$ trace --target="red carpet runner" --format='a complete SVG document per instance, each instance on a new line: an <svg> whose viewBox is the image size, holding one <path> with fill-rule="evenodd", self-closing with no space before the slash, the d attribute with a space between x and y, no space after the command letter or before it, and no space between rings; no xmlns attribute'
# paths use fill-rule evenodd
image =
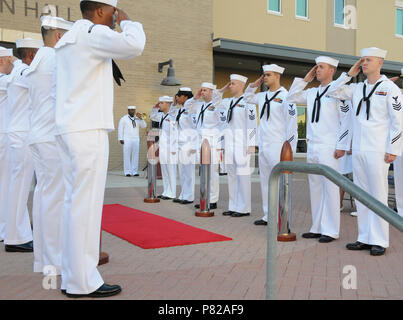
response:
<svg viewBox="0 0 403 320"><path fill-rule="evenodd" d="M105 205L103 209L102 229L118 237L144 249L148 249L197 244L202 243L222 241L229 241L233 239L226 237L200 229L169 219L156 215L148 213L116 204L113 205Z"/></svg>

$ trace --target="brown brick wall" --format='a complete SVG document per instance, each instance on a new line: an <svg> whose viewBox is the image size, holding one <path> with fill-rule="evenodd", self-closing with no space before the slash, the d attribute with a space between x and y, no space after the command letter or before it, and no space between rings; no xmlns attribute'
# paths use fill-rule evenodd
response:
<svg viewBox="0 0 403 320"><path fill-rule="evenodd" d="M167 67L164 67L163 73L158 73L157 67L158 63L173 59L177 78L182 81L182 86L189 86L196 90L203 81L212 81L213 69L213 61L211 35L213 31L212 12L213 0L200 1L186 0L120 0L118 5L127 12L131 19L142 23L147 37L147 42L145 50L142 56L130 61L117 61L126 79L126 83L120 88L115 88L115 127L123 115L127 113L127 105L137 105L137 112L148 112L161 95L174 95L179 87L164 87L159 84L166 75ZM7 29L39 33L40 29L39 15L43 6L48 3L58 5L60 17L68 18L69 7L71 20L76 20L80 18L78 0L54 1L14 0L0 0L0 29ZM110 157L109 170L123 169L122 147L117 140L117 131L110 133ZM146 130L142 130L142 136L139 168L142 169L146 164ZM36 15L36 10L27 10L27 17L25 13L25 2L27 7L34 8L38 5L38 19ZM7 3L14 10L14 14L10 13Z"/></svg>

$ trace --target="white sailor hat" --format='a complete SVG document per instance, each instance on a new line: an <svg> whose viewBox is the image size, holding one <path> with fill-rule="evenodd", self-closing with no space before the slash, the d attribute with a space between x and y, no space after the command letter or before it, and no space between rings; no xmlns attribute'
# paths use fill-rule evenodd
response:
<svg viewBox="0 0 403 320"><path fill-rule="evenodd" d="M233 80L237 80L242 82L245 83L248 81L248 78L237 74L231 74L230 78L231 82Z"/></svg>
<svg viewBox="0 0 403 320"><path fill-rule="evenodd" d="M264 72L275 72L281 74L283 74L285 70L286 69L275 64L271 64L269 65L265 65L262 67Z"/></svg>
<svg viewBox="0 0 403 320"><path fill-rule="evenodd" d="M16 42L16 47L19 48L34 48L38 49L42 47L44 45L42 40L39 40L30 38L27 38L23 39L17 39Z"/></svg>
<svg viewBox="0 0 403 320"><path fill-rule="evenodd" d="M388 51L384 50L374 47L370 47L372 48L365 48L361 50L361 57L371 56L376 57L378 57L384 59L386 58L387 52Z"/></svg>
<svg viewBox="0 0 403 320"><path fill-rule="evenodd" d="M183 87L179 89L179 92L192 92L192 89L188 87Z"/></svg>
<svg viewBox="0 0 403 320"><path fill-rule="evenodd" d="M167 102L171 103L173 102L173 98L168 96L163 96L159 98L159 102Z"/></svg>
<svg viewBox="0 0 403 320"><path fill-rule="evenodd" d="M9 57L13 56L13 51L12 49L8 49L3 47L0 47L0 57Z"/></svg>
<svg viewBox="0 0 403 320"><path fill-rule="evenodd" d="M136 110L136 106L128 106L128 110Z"/></svg>
<svg viewBox="0 0 403 320"><path fill-rule="evenodd" d="M88 1L93 2L103 3L114 7L117 7L118 0L80 0L80 2Z"/></svg>
<svg viewBox="0 0 403 320"><path fill-rule="evenodd" d="M205 82L203 84L202 82L201 88L206 88L214 90L218 87L217 86L211 83Z"/></svg>
<svg viewBox="0 0 403 320"><path fill-rule="evenodd" d="M50 16L51 15L46 15L48 16L42 16L41 19L42 23L42 27L46 29L55 29L70 30L74 23L69 21L64 20L63 18Z"/></svg>
<svg viewBox="0 0 403 320"><path fill-rule="evenodd" d="M320 56L315 59L316 64L323 63L325 63L337 68L339 63L339 61L333 58L326 56Z"/></svg>

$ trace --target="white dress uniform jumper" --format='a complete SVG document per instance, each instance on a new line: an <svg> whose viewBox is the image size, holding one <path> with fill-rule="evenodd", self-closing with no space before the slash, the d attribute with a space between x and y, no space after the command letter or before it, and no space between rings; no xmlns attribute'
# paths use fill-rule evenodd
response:
<svg viewBox="0 0 403 320"><path fill-rule="evenodd" d="M29 98L28 85L26 81L25 74L29 67L25 63L21 63L14 67L12 74L8 79L8 85L7 92L8 96L7 111L8 127L7 131L9 146L9 166L10 174L8 188L5 237L4 241L6 245L17 245L26 243L32 241L33 239L27 203L30 189L33 178L33 165L32 156L28 144L30 125L31 104Z"/></svg>
<svg viewBox="0 0 403 320"><path fill-rule="evenodd" d="M298 139L297 124L297 110L295 104L286 102L288 92L284 87L280 87L277 91L273 92L269 90L255 94L256 88L252 88L251 84L246 90L244 95L247 102L258 105L260 120L258 128L259 167L262 197L263 209L264 216L262 220L267 222L268 218L269 202L268 204L269 181L271 172L275 165L279 163L283 144L287 141L289 141L294 152L295 152Z"/></svg>
<svg viewBox="0 0 403 320"><path fill-rule="evenodd" d="M134 175L138 174L139 152L140 143L139 128L146 128L147 124L146 124L145 120L141 120L135 116L133 118L129 115L125 115L120 119L118 129L118 140L124 141L123 149L124 161L124 175Z"/></svg>
<svg viewBox="0 0 403 320"><path fill-rule="evenodd" d="M113 107L113 82L112 59L130 59L142 54L146 40L141 23L126 20L121 22L122 33L118 33L103 25L94 25L90 20L82 19L75 22L71 30L64 34L55 47L56 51L57 78L56 113L56 128L57 142L61 153L65 188L62 261L62 288L71 294L88 294L97 290L104 282L98 270L101 222L109 153L108 132L114 130Z"/></svg>
<svg viewBox="0 0 403 320"><path fill-rule="evenodd" d="M403 156L398 156L394 163L394 171L395 191L397 208L399 215L403 217ZM403 101L399 101L401 107L403 103ZM399 104L397 104L397 109L399 106ZM403 70L402 68L402 72L403 74ZM403 94L403 89L402 92ZM403 148L403 143L402 146Z"/></svg>
<svg viewBox="0 0 403 320"><path fill-rule="evenodd" d="M344 72L332 85L329 90L329 94L340 99L352 100L353 106L353 140L352 144L353 158L353 171L354 183L387 206L388 202L388 175L389 165L384 161L385 153L400 156L402 151L402 132L403 128L402 104L402 95L400 89L384 75L374 84L369 84L368 81L344 85L352 79ZM358 241L365 244L380 246L384 248L389 247L389 224L369 209L357 201L358 227Z"/></svg>
<svg viewBox="0 0 403 320"><path fill-rule="evenodd" d="M152 121L159 122L160 126L160 133L158 147L159 145L159 155L163 185L163 191L162 196L173 199L176 198L177 162L178 147L177 128L176 120L174 110L169 110L166 114L153 107L150 113L150 118Z"/></svg>
<svg viewBox="0 0 403 320"><path fill-rule="evenodd" d="M30 98L32 102L31 125L28 140L33 160L37 183L34 194L33 207L34 261L34 272L42 272L45 266L54 266L58 275L61 271L63 204L65 191L63 178L62 161L57 147L55 135L56 131L55 124L56 90L56 58L55 49L48 47L42 47L37 53L26 74Z"/></svg>
<svg viewBox="0 0 403 320"><path fill-rule="evenodd" d="M178 167L181 185L181 192L178 198L180 200L193 202L195 194L195 168L197 152L192 152L192 150L197 151L198 147L198 138L196 132L196 127L194 123L192 115L182 105L176 110L174 115L178 130Z"/></svg>
<svg viewBox="0 0 403 320"><path fill-rule="evenodd" d="M214 90L213 101L205 102L197 101L193 98L186 101L184 108L189 112L197 115L197 119L196 126L198 134L198 159L200 159L200 150L203 140L207 139L210 145L211 151L211 160L210 189L210 203L217 203L219 198L219 174L218 170L220 153L220 149L222 148L221 136L222 122L220 119L220 111L227 111L224 109L220 109L216 102L218 97L217 90Z"/></svg>
<svg viewBox="0 0 403 320"><path fill-rule="evenodd" d="M236 97L221 100L220 104L226 111L226 129L224 129L225 157L225 161L228 174L228 182L229 200L228 209L230 212L243 213L251 213L251 174L250 161L251 155L247 153L249 147L256 147L257 121L256 106L252 104L248 104L244 96Z"/></svg>
<svg viewBox="0 0 403 320"><path fill-rule="evenodd" d="M307 130L308 148L307 159L308 163L314 163L326 165L339 172L340 159L335 159L334 154L336 150L350 150L351 137L350 108L338 99L332 98L326 94L330 86L314 88L304 90L308 83L300 78L296 78L290 89L288 97L288 101L307 105ZM339 238L340 220L340 207L339 189L335 184L324 177L317 175L309 175L310 195L311 199L312 221L311 233L319 234L330 237L335 239Z"/></svg>

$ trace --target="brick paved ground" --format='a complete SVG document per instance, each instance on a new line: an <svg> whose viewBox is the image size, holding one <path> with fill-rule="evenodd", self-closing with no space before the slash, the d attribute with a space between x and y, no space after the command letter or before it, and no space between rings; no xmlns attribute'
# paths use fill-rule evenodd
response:
<svg viewBox="0 0 403 320"><path fill-rule="evenodd" d="M109 175L105 200L106 204L117 203L166 217L233 238L232 241L148 250L141 249L107 233L103 232L103 250L110 254L110 263L99 268L106 282L120 284L123 288L123 293L110 299L265 299L266 259L266 227L253 226L253 221L261 217L261 197L258 176L253 176L253 212L250 217L242 218L225 217L221 215L227 204L228 194L225 176L221 180L221 199L215 218L195 218L192 205L183 206L167 201L152 205L143 203L145 187L118 187L130 185L145 186L145 179L126 178L114 173ZM349 202L345 202L346 210L341 215L341 230L340 239L329 244L321 244L314 240L301 239L301 234L309 230L311 222L308 185L305 176L295 176L293 188L294 215L292 228L298 237L296 242L278 244L278 277L277 294L279 299L403 299L403 236L394 228L390 227L391 246L384 257L371 257L368 252L352 252L345 249L345 244L356 240L357 233L356 218L349 216ZM66 299L59 291L42 290L42 275L32 273L33 254L13 254L4 252L4 244L0 242L0 299ZM355 266L358 277L356 290L342 290L343 268L349 265Z"/></svg>

